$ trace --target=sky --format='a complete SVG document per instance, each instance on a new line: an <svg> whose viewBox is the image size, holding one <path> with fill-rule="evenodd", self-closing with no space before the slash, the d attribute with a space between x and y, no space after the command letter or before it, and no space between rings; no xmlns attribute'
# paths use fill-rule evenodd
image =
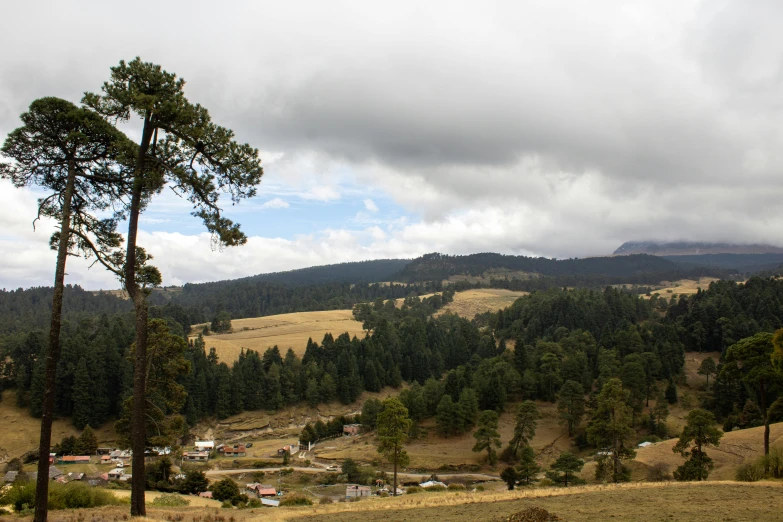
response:
<svg viewBox="0 0 783 522"><path fill-rule="evenodd" d="M339 262L386 258L410 258L434 251L452 254L490 252L563 258L608 255L625 241L713 241L783 245L783 3L776 1L629 1L389 2L137 1L128 3L29 0L0 4L0 139L20 124L19 116L37 96L58 96L78 103L84 91L97 92L114 64L138 56L186 79L187 98L208 108L215 122L235 130L237 139L258 148L266 171L256 197L226 210L250 237L246 245L215 252L187 202L166 190L141 217L139 243L153 255L167 285L225 279ZM53 223L33 223L38 192L0 183L0 289L52 285L55 255L47 247ZM115 278L88 261L70 258L67 281L91 289L119 287Z"/></svg>

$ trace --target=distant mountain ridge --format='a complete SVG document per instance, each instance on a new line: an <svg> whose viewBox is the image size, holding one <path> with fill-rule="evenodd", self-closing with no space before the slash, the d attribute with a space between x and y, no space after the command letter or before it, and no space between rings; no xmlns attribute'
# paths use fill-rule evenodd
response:
<svg viewBox="0 0 783 522"><path fill-rule="evenodd" d="M666 280L674 280L702 276L725 277L731 272L717 267L702 268L691 264L685 265L657 256L642 254L624 256L563 259L538 258L490 253L482 253L458 256L454 256L437 253L431 253L411 261L395 276L395 280L407 282L444 280L454 275L480 275L491 269L499 268L532 274L541 277L558 278L560 286L590 286L612 284L648 284Z"/></svg>
<svg viewBox="0 0 783 522"><path fill-rule="evenodd" d="M783 254L783 248L762 244L750 244L746 245L726 243L690 242L671 242L663 243L639 241L624 242L620 247L613 252L613 256L640 254L646 254L660 256L697 256L709 254Z"/></svg>

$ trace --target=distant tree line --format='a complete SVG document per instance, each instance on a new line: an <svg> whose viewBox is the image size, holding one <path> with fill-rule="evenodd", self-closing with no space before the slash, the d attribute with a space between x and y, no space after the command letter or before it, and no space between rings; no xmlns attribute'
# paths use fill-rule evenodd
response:
<svg viewBox="0 0 783 522"><path fill-rule="evenodd" d="M453 256L437 253L425 255L410 262L395 276L398 281L426 281L443 280L455 275L481 276L491 270L501 269L553 278L561 278L560 281L588 281L602 285L655 282L705 276L724 277L731 276L735 271L713 267L700 267L689 264L682 265L658 256L641 254L624 256L562 259L537 258L489 253L484 253L461 256ZM521 285L525 280L518 280Z"/></svg>

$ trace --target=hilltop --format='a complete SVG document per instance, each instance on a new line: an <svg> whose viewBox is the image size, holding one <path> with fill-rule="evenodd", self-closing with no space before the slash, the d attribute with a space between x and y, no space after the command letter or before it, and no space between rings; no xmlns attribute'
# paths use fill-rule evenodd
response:
<svg viewBox="0 0 783 522"><path fill-rule="evenodd" d="M720 254L783 254L783 248L764 244L709 243L705 242L672 242L662 243L642 241L631 241L624 243L613 252L613 256L644 254L663 256L670 256Z"/></svg>

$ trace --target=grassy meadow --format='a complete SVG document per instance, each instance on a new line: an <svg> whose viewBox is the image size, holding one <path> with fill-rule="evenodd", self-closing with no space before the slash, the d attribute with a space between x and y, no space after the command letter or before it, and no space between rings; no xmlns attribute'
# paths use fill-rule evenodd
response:
<svg viewBox="0 0 783 522"><path fill-rule="evenodd" d="M346 332L353 336L364 337L362 323L355 321L351 310L334 310L333 311L301 312L253 318L232 320L233 332L225 334L210 335L204 338L207 349L214 347L221 361L230 364L237 359L242 348L253 350L263 353L266 349L277 345L283 355L290 347L299 357L303 356L309 337L320 344L325 333L332 333L335 337ZM194 325L193 332L198 333L203 325Z"/></svg>

